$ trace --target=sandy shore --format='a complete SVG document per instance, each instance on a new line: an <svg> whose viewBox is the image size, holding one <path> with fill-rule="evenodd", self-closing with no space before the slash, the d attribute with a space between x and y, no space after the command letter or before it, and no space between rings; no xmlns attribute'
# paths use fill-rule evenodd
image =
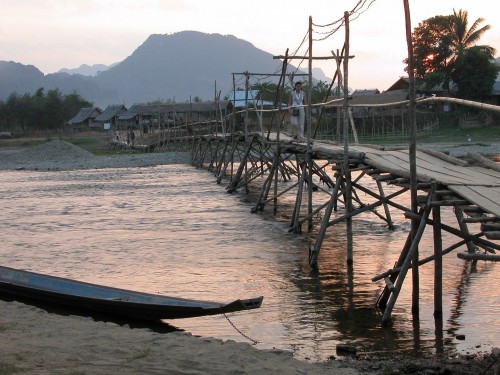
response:
<svg viewBox="0 0 500 375"><path fill-rule="evenodd" d="M68 375L99 374L335 374L343 375L374 374L494 374L495 361L499 362L498 355L489 353L481 357L433 360L392 358L387 360L340 361L334 360L327 363L308 363L296 360L287 352L258 350L248 344L201 337L195 337L185 332L158 333L146 328L135 328L75 315L61 315L49 312L34 306L0 299L0 375L11 374L64 374ZM185 163L189 161L189 153L174 153L124 156L120 157L97 157L63 141L55 141L32 149L0 153L0 169L25 169L54 170L115 167L131 167L173 163ZM498 148L488 152L500 153L500 147ZM462 149L462 153L471 151Z"/></svg>
<svg viewBox="0 0 500 375"><path fill-rule="evenodd" d="M208 338L194 337L184 332L157 333L145 328L131 328L108 322L95 321L91 318L53 314L39 308L18 302L7 302L0 299L0 374L179 374L235 374L239 373L258 374L360 374L357 370L341 367L341 363L310 364L293 359L290 354L278 351L266 351L258 350L247 344Z"/></svg>

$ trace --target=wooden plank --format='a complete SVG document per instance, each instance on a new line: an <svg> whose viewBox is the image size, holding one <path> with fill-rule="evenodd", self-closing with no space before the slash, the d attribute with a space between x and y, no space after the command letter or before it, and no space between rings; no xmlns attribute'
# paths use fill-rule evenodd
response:
<svg viewBox="0 0 500 375"><path fill-rule="evenodd" d="M457 185L449 185L448 188L453 191L457 194L478 206L485 211L500 218L500 186L492 187L472 185L465 186Z"/></svg>
<svg viewBox="0 0 500 375"><path fill-rule="evenodd" d="M484 168L476 168L464 167L450 164L440 159L419 151L417 160L417 164L419 180L428 182L434 179L440 183L445 185L450 184L458 185L459 184L465 185L469 184L490 186L491 185L500 186L500 174ZM404 177L408 177L409 173L409 167L408 156L402 151L392 151L384 154L376 153L378 154L367 153L366 158L367 163L375 167ZM393 173L395 171L399 171L399 173Z"/></svg>
<svg viewBox="0 0 500 375"><path fill-rule="evenodd" d="M423 168L428 171L436 174L435 176L436 180L444 184L457 183L462 183L466 184L470 183L481 184L490 184L484 180L489 180L482 171L475 170L469 168L448 163L445 161L424 153L420 153L417 162L418 167ZM490 183L496 181L492 180Z"/></svg>

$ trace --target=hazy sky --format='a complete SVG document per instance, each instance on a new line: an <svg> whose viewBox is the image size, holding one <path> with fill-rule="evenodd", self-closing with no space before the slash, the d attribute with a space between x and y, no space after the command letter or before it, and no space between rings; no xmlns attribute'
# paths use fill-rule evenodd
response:
<svg viewBox="0 0 500 375"><path fill-rule="evenodd" d="M0 0L0 59L34 65L44 73L51 73L63 68L75 68L82 64L110 64L124 60L152 34L169 34L186 30L233 35L250 42L256 47L274 55L283 55L288 47L290 53L296 52L307 33L309 15L315 25L328 25L342 18L344 11L352 9L359 0L318 0L298 1L258 0L250 1L220 0L216 1L196 0ZM356 89L371 88L385 90L401 76L405 75L402 62L407 53L405 31L403 0L367 0L363 11L350 25L350 52L356 57L350 61L349 86ZM469 26L480 16L492 27L480 41L497 49L496 57L500 55L500 5L494 0L409 0L413 27L423 20L438 15L448 15L460 9L469 11ZM342 48L345 35L343 27L325 40L313 42L313 56L331 56L331 51ZM314 62L313 66L322 68L327 76L332 77L336 66L333 60ZM334 28L314 26L314 39L324 38ZM307 40L298 53L303 56L307 47Z"/></svg>

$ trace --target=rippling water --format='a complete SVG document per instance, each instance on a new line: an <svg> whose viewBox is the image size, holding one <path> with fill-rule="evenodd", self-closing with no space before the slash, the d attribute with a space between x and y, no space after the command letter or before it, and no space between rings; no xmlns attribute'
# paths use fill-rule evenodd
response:
<svg viewBox="0 0 500 375"><path fill-rule="evenodd" d="M381 315L373 306L384 284L371 282L372 277L390 268L397 259L405 241L410 224L397 212L393 212L397 228L391 232L373 215L357 216L354 221L354 273L347 272L345 257L345 238L343 225L330 228L320 254L319 270L311 271L307 261L308 235L288 234L288 223L294 196L281 198L277 216L273 216L270 205L263 213L251 214L252 197L241 193L227 194L223 185L217 185L212 173L187 166L171 165L146 168L111 169L58 172L3 171L0 186L0 219L2 265L118 287L182 297L223 301L265 295L262 309L231 314L230 319L245 335L260 342L255 346L262 349L276 348L293 351L296 358L320 361L337 354L334 349L338 343L353 342L361 352L381 353L393 351L413 353L444 353L488 351L500 342L500 264L479 262L473 267L452 253L444 257L443 327L436 327L433 316L433 262L420 268L421 306L419 323L414 323L411 316L411 271L393 311L393 326L380 328ZM198 335L248 342L222 315L169 321L176 327ZM432 234L427 234L421 246L422 257L432 253ZM467 339L460 341L454 337L463 333Z"/></svg>

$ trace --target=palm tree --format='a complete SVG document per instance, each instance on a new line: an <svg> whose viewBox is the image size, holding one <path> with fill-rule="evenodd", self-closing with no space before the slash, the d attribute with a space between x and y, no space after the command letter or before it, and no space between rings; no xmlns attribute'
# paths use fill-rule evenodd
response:
<svg viewBox="0 0 500 375"><path fill-rule="evenodd" d="M485 32L489 30L492 26L486 25L480 28L479 27L485 20L481 17L474 22L470 28L468 28L468 11L460 10L457 12L454 10L450 20L451 22L451 33L453 46L455 55L453 60L456 60L457 55L461 54L467 49L474 46L478 42ZM480 50L492 58L496 52L494 48L490 46L483 45L479 46Z"/></svg>

